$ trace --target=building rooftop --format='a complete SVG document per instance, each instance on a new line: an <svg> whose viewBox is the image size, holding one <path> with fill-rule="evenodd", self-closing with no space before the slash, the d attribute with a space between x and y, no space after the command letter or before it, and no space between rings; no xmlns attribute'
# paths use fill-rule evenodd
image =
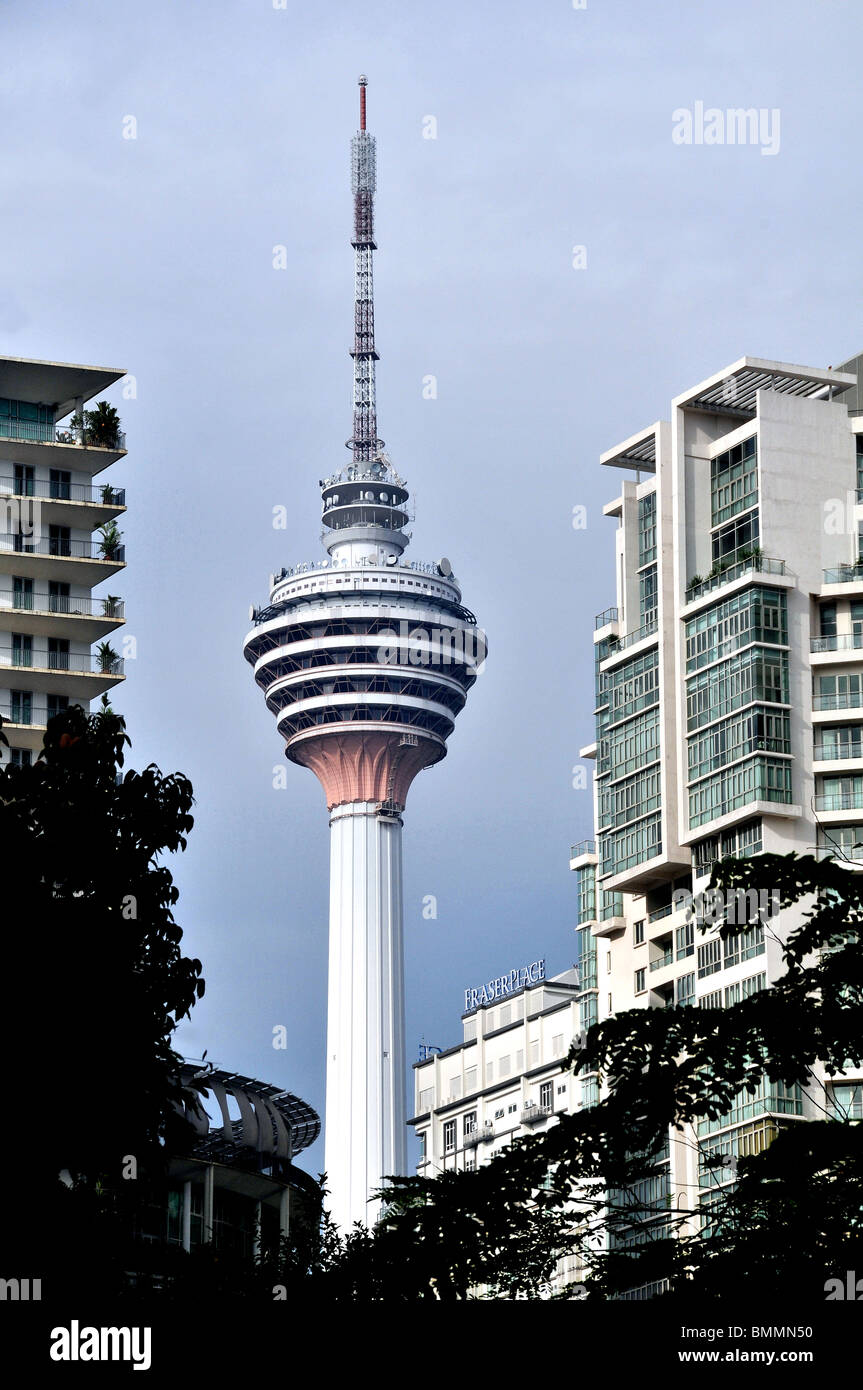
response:
<svg viewBox="0 0 863 1390"><path fill-rule="evenodd" d="M125 376L125 369L109 368L14 357L0 356L0 397L53 406L59 419L73 410L79 397L86 401L91 399Z"/></svg>

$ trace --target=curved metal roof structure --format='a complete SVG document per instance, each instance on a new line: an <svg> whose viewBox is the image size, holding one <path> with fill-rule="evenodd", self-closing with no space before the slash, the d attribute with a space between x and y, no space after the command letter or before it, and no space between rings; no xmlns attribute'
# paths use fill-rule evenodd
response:
<svg viewBox="0 0 863 1390"><path fill-rule="evenodd" d="M210 1063L186 1061L181 1070L183 1085L204 1095L214 1097L221 1113L222 1124L211 1127L210 1118L203 1109L186 1105L184 1114L198 1136L194 1152L217 1162L244 1167L257 1155L289 1162L295 1155L314 1142L320 1134L321 1124L318 1114L310 1105L294 1094L260 1080L220 1069ZM233 1098L240 1112L240 1119L232 1119L228 1107L228 1096Z"/></svg>

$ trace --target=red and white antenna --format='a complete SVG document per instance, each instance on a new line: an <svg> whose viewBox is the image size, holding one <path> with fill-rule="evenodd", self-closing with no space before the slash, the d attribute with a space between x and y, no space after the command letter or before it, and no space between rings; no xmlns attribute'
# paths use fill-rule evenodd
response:
<svg viewBox="0 0 863 1390"><path fill-rule="evenodd" d="M351 143L352 190L354 198L354 229L352 242L355 252L355 326L354 345L351 352L354 362L353 385L353 434L346 444L352 450L354 462L368 462L378 455L385 442L377 437L375 386L375 363L378 358L374 338L373 270L374 236L374 195L376 184L376 142L366 129L366 75L358 78L360 98L360 128Z"/></svg>

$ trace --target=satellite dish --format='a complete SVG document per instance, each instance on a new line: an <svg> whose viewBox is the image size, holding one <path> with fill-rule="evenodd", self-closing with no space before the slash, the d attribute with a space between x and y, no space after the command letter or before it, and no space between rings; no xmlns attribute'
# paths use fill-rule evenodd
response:
<svg viewBox="0 0 863 1390"><path fill-rule="evenodd" d="M452 572L452 567L448 558L442 557L439 561L437 566L439 573L445 577L451 576Z"/></svg>

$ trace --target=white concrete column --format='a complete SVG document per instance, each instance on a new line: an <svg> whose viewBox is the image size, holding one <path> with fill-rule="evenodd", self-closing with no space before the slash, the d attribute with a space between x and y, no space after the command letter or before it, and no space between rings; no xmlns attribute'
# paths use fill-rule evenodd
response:
<svg viewBox="0 0 863 1390"><path fill-rule="evenodd" d="M369 1197L387 1174L404 1175L407 1169L406 1122L404 1095L406 1056L404 1034L401 820L379 817L376 802L356 802L336 807L331 814L331 883L325 1165L330 1193L328 1208L339 1227L349 1228L356 1220L371 1225L380 1214L380 1203L369 1203Z"/></svg>
<svg viewBox="0 0 863 1390"><path fill-rule="evenodd" d="M255 1204L255 1211L253 1233L253 1246L252 1253L255 1260L259 1258L261 1250L262 1206L262 1200L257 1200Z"/></svg>
<svg viewBox="0 0 863 1390"><path fill-rule="evenodd" d="M202 1244L211 1243L213 1239L214 1227L214 1169L212 1164L208 1164L204 1170L203 1201Z"/></svg>
<svg viewBox="0 0 863 1390"><path fill-rule="evenodd" d="M280 1237L288 1240L290 1229L290 1188L286 1187L282 1189L280 1196L279 1215L279 1223Z"/></svg>
<svg viewBox="0 0 863 1390"><path fill-rule="evenodd" d="M191 1248L191 1207L192 1185L191 1181L186 1181L183 1186L182 1219L182 1247L188 1253Z"/></svg>

